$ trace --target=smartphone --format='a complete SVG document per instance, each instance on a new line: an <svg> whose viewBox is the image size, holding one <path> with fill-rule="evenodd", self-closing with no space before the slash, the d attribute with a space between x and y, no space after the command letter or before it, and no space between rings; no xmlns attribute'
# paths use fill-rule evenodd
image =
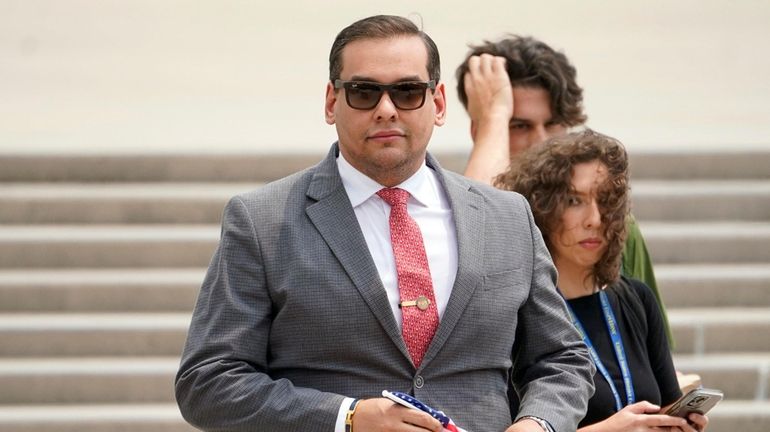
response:
<svg viewBox="0 0 770 432"><path fill-rule="evenodd" d="M723 394L720 390L703 388L696 388L687 393L672 405L666 412L667 415L686 418L690 413L695 412L701 414L705 414L717 404L723 398Z"/></svg>

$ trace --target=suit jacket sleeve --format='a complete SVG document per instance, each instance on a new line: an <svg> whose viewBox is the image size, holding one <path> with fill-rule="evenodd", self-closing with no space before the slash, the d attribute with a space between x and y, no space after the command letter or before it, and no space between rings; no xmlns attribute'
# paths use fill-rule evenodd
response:
<svg viewBox="0 0 770 432"><path fill-rule="evenodd" d="M556 272L541 235L534 223L531 211L525 202L529 219L533 249L533 264L531 285L529 297L519 310L519 325L517 329L516 350L514 354L513 384L521 400L517 420L524 416L534 416L547 420L556 431L576 430L578 423L585 415L588 401L594 392L593 381L594 367L584 343L569 318L564 301L555 288Z"/></svg>
<svg viewBox="0 0 770 432"><path fill-rule="evenodd" d="M271 300L267 287L259 239L245 205L240 198L234 197L225 208L220 244L211 262L197 301L179 371L176 377L176 398L184 418L197 428L208 431L283 430L332 431L343 396L307 388L296 387L287 379L273 379L265 372L268 355L268 343L271 327Z"/></svg>

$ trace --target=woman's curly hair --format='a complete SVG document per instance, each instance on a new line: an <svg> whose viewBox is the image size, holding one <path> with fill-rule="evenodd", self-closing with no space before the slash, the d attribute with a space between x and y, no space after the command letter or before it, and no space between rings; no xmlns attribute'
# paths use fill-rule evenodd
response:
<svg viewBox="0 0 770 432"><path fill-rule="evenodd" d="M514 159L507 171L496 178L496 187L521 193L530 203L536 224L542 231L547 246L553 254L551 239L561 228L561 219L572 190L573 169L575 165L598 160L608 168L607 180L599 187L597 198L604 233L608 246L604 254L594 267L593 275L598 286L614 283L619 277L621 256L626 237L626 219L629 213L628 161L626 150L618 140L590 130L586 130L548 139L543 144L529 149Z"/></svg>

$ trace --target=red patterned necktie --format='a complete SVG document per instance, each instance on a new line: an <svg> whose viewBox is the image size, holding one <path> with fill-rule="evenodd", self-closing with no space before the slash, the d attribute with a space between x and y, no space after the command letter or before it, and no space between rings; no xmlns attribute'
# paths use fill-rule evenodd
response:
<svg viewBox="0 0 770 432"><path fill-rule="evenodd" d="M419 366L435 333L439 323L431 276L422 236L418 225L407 212L407 201L410 195L407 191L397 188L385 188L376 193L391 206L390 221L391 242L395 258L402 316L402 334L415 366Z"/></svg>

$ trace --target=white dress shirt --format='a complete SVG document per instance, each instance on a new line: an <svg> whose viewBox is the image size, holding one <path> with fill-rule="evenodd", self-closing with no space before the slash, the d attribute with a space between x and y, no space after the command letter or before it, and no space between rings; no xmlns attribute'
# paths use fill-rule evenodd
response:
<svg viewBox="0 0 770 432"><path fill-rule="evenodd" d="M406 190L411 195L407 203L407 211L416 222L421 230L431 275L438 314L440 321L449 300L457 271L458 253L456 232L452 212L446 195L433 170L424 163L416 173L396 187ZM337 164L342 181L386 292L397 325L401 328L401 312L398 306L400 300L395 259L391 243L389 219L391 206L375 194L384 187L355 168L340 153ZM335 432L344 432L344 419L353 398L346 398L342 403L338 416Z"/></svg>

